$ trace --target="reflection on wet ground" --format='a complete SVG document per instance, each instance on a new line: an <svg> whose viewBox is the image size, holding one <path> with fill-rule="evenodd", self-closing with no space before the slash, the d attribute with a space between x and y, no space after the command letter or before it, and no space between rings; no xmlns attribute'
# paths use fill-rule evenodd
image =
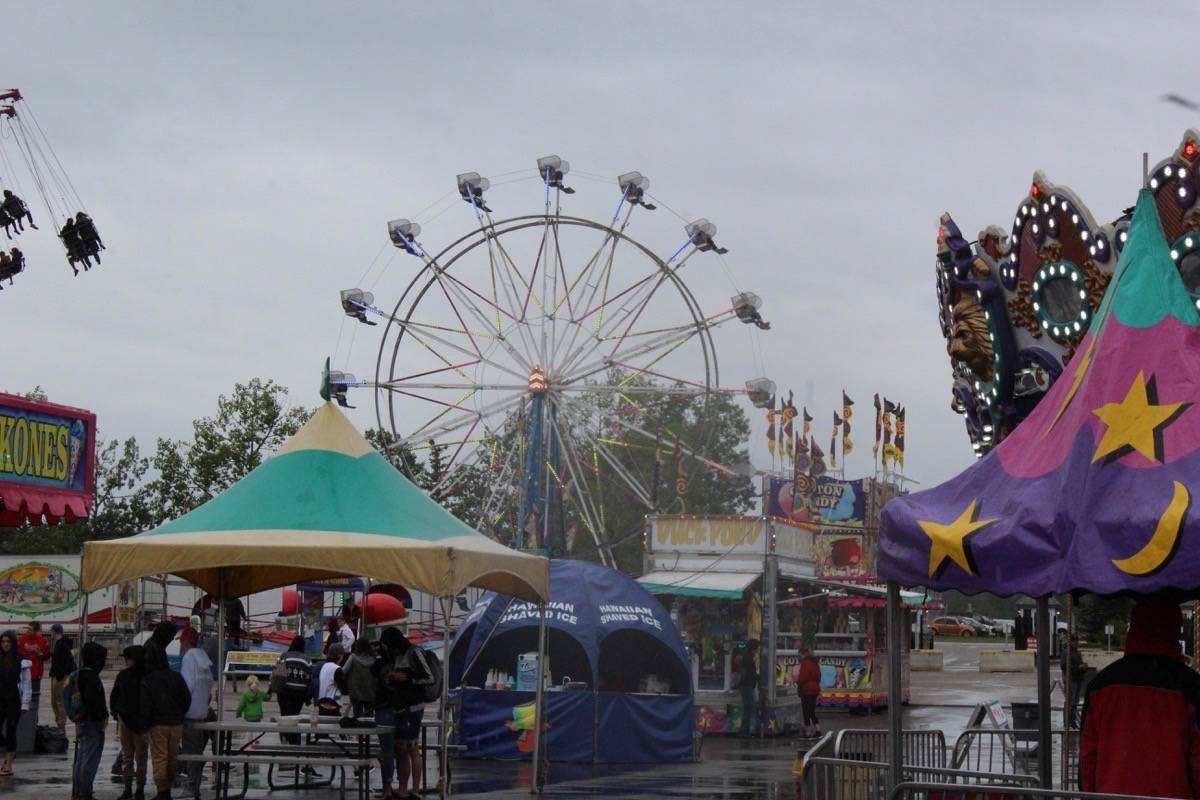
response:
<svg viewBox="0 0 1200 800"><path fill-rule="evenodd" d="M543 796L554 798L700 798L715 800L793 800L797 795L797 783L791 771L799 740L783 738L762 740L713 737L704 740L699 761L691 764L621 766L552 764ZM1037 697L1033 673L980 674L977 670L979 644L944 644L946 671L939 673L912 673L912 704L904 710L904 727L943 730L948 745L954 742L977 703L996 699L1006 705L1014 701L1028 701ZM488 798L529 798L531 774L530 764L486 761L457 761L454 771L454 791L459 795ZM22 755L17 758L15 777L0 777L0 798L35 798L39 800L65 800L69 794L70 756ZM267 788L265 767L251 773L249 800L281 800L289 798L328 800L338 797L337 790L271 791ZM887 715L822 712L824 730L886 727ZM110 727L96 790L98 800L115 800L123 788L110 780L109 769L118 749L114 727ZM40 710L42 724L51 720L48 704ZM211 783L205 782L203 798L212 798ZM235 785L240 787L241 768L236 771ZM108 687L113 675L103 675ZM173 796L184 799L184 793L177 790ZM1055 705L1061 705L1061 696L1055 695Z"/></svg>

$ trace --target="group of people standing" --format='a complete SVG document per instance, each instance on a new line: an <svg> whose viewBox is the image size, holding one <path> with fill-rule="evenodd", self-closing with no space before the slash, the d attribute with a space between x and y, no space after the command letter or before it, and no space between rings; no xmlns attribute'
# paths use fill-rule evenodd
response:
<svg viewBox="0 0 1200 800"><path fill-rule="evenodd" d="M419 741L426 702L440 690L440 671L431 655L412 643L395 627L384 629L378 641L378 650L367 639L355 639L347 619L332 628L323 663L317 668L305 654L305 640L297 635L272 674L269 692L277 698L282 716L296 716L311 702L322 716L342 716L348 706L350 720L370 718L379 729L379 757L384 800L417 797L423 770ZM298 741L300 734L283 734L284 738Z"/></svg>

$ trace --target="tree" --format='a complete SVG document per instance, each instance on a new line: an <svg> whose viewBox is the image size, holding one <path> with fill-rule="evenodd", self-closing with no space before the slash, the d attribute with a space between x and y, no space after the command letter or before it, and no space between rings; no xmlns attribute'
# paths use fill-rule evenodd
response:
<svg viewBox="0 0 1200 800"><path fill-rule="evenodd" d="M306 408L290 406L287 389L271 380L255 378L247 384L236 384L231 396L219 395L216 415L194 420L192 442L159 439L152 463L159 476L149 484L158 522L180 516L224 491L259 465L302 426L311 414Z"/></svg>

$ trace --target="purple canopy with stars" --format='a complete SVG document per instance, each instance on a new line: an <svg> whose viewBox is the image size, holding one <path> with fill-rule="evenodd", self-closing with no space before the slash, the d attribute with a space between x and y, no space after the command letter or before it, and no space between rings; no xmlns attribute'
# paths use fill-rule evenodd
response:
<svg viewBox="0 0 1200 800"><path fill-rule="evenodd" d="M1200 492L1200 314L1173 261L1150 192L1140 192L1125 250L1102 303L1065 371L1025 421L982 460L938 487L892 500L883 510L878 568L880 576L910 587L1036 596L1080 590L1100 593L1174 591L1194 593L1200 586L1200 513L1192 502Z"/></svg>

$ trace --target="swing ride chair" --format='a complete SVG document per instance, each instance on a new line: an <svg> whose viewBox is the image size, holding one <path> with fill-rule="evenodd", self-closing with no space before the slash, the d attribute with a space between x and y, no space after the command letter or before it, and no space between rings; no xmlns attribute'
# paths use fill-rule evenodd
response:
<svg viewBox="0 0 1200 800"><path fill-rule="evenodd" d="M1148 171L1136 205L1108 225L1097 225L1075 194L1037 174L1017 211L1011 241L1001 228L989 227L970 243L949 215L942 216L937 271L942 324L955 374L954 408L962 414L979 462L942 485L892 500L884 507L880 530L879 574L888 582L888 640L902 636L898 604L900 586L1010 596L1017 593L1036 598L1038 714L1034 757L1002 760L1035 772L1041 796L1096 797L1071 791L1077 784L1078 732L1051 729L1050 594L1161 596L1176 602L1200 595L1197 541L1184 535L1191 499L1198 489L1194 385L1200 366L1200 205L1197 201L1200 131L1188 130L1175 153ZM879 781L895 797L922 797L939 787L906 783L926 779L903 753L902 714L890 716L886 759L879 759ZM972 787L972 795L1000 796L1004 787ZM1133 408L1140 401L1149 411L1138 417ZM948 774L940 783L960 782Z"/></svg>
<svg viewBox="0 0 1200 800"><path fill-rule="evenodd" d="M686 503L688 470L694 467L732 476L738 473L704 456L714 431L707 412L717 394L759 395L763 387L721 388L713 333L729 322L746 324L754 334L769 327L761 313L762 298L740 289L727 306L721 297L717 311L708 311L688 279L704 267L696 255L721 256L729 251L715 242L717 227L707 219L683 219L685 236L673 251L659 251L631 236L633 222L660 230L662 219L644 217L663 205L650 202L649 179L634 170L612 178L571 171L569 162L550 154L520 177L496 176L496 187L521 181L537 182L542 207L533 213L501 218L493 180L476 172L461 172L438 217L462 201L474 224L439 249L425 246L420 223L405 217L388 222L388 238L397 251L420 262L396 301L377 302L373 284L340 291L340 308L349 320L380 327L381 337L372 381L331 374L331 394L343 405L350 387L373 388L379 429L391 434L390 446L446 460L431 493L438 498L452 497L473 474L489 476L480 506L480 530L517 546L557 555L570 550L576 534L590 537L602 560L611 565L613 544L642 530L607 530L604 491L651 513ZM686 430L641 426L638 413L656 398L687 399L699 419ZM572 215L562 204L597 200L570 179L608 184L615 204L611 217ZM674 494L664 474L644 475L631 461L638 452L658 454L657 463L676 462ZM398 458L410 478L420 468Z"/></svg>
<svg viewBox="0 0 1200 800"><path fill-rule="evenodd" d="M4 193L0 209L0 225L9 239L27 232L27 228L37 230L31 211L23 198L27 195L16 167L19 161L41 199L47 215L53 222L74 274L79 275L79 265L86 271L100 262L100 253L105 246L70 178L23 95L17 88L0 93L0 186ZM13 253L13 265L0 266L0 280L7 278L11 285L12 277L24 271L24 258L17 259ZM7 146L13 146L18 154L11 158Z"/></svg>

